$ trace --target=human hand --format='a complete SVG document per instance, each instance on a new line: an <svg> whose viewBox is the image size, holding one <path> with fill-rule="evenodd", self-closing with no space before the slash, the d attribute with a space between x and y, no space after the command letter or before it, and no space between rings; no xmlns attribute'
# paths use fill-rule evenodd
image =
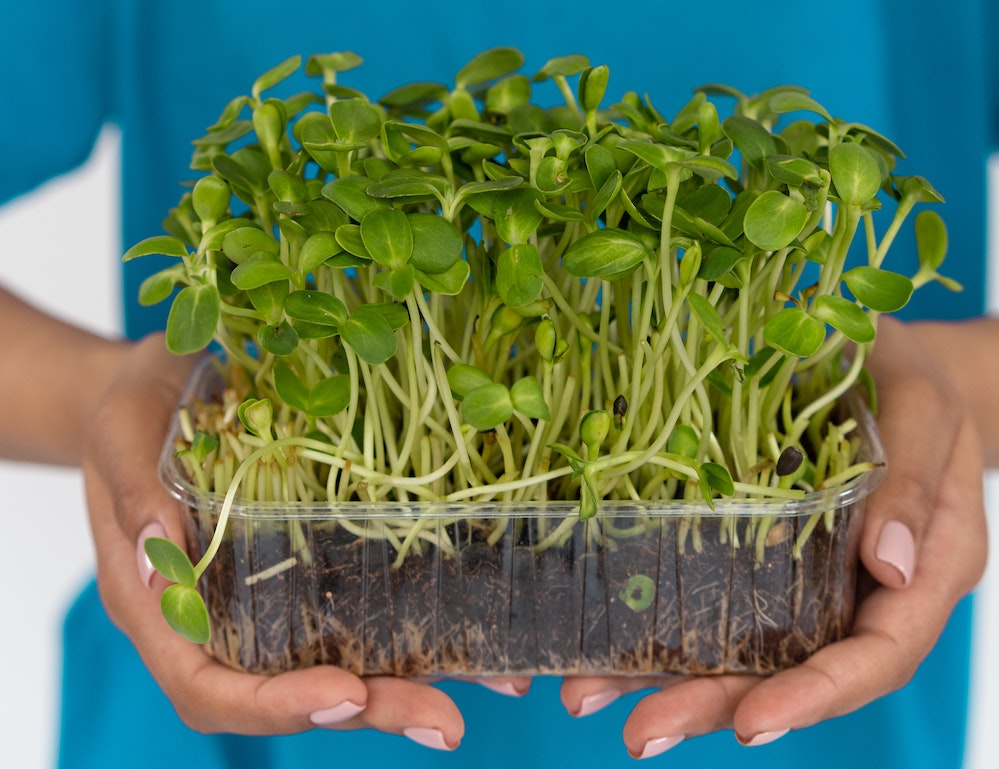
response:
<svg viewBox="0 0 999 769"><path fill-rule="evenodd" d="M735 676L692 678L571 678L562 683L562 701L571 714L586 715L628 692L654 687L658 689L639 701L624 724L623 738L632 757L653 757L687 738L730 728L744 745L762 745L784 734L854 710L906 684L936 642L954 606L981 579L986 557L985 515L982 488L982 448L973 421L912 327L882 318L877 349L870 363L879 391L879 429L891 465L882 486L868 500L860 557L877 584L858 606L851 636L817 652L801 665L767 678Z"/></svg>
<svg viewBox="0 0 999 769"><path fill-rule="evenodd" d="M448 696L426 683L398 678L360 678L333 666L323 666L267 677L236 672L213 660L203 649L183 639L168 627L160 612L159 597L166 583L152 571L141 546L148 536L164 536L183 543L183 527L178 503L163 489L155 470L167 426L194 362L168 353L159 335L135 345L91 421L83 462L89 510L96 550L98 587L110 618L131 639L151 673L188 726L200 732L229 732L258 735L295 733L319 726L337 729L369 728L404 736L431 748L454 749L465 731L461 714ZM486 684L503 693L524 693L529 682L517 679L497 679Z"/></svg>

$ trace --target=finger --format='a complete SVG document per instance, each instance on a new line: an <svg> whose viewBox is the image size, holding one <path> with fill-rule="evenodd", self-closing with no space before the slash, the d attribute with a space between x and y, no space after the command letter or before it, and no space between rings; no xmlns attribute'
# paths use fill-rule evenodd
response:
<svg viewBox="0 0 999 769"><path fill-rule="evenodd" d="M337 729L372 728L388 733L404 736L426 747L439 750L453 750L458 747L464 733L464 724L461 714L450 698L442 692L426 684L401 678L377 677L366 679L368 697L366 710L353 719L332 727Z"/></svg>
<svg viewBox="0 0 999 769"><path fill-rule="evenodd" d="M603 709L623 695L645 689L668 687L686 679L679 676L630 676L624 677L602 676L571 676L563 679L560 689L560 697L563 705L569 714L575 717L584 717Z"/></svg>
<svg viewBox="0 0 999 769"><path fill-rule="evenodd" d="M869 572L883 585L902 587L911 584L928 523L933 514L933 503L938 495L942 470L953 450L954 440L962 414L952 390L925 362L908 329L901 324L885 319L871 364L879 389L879 426L889 469L881 486L868 498L860 555Z"/></svg>
<svg viewBox="0 0 999 769"><path fill-rule="evenodd" d="M965 423L960 429L935 502L935 513L926 530L919 568L908 589L901 591L883 588L874 591L860 604L851 636L818 652L800 666L783 672L753 688L738 707L735 718L736 732L745 736L807 726L852 711L904 685L935 644L957 602L973 588L981 576L987 556L980 445L972 425Z"/></svg>
<svg viewBox="0 0 999 769"><path fill-rule="evenodd" d="M760 680L756 677L723 675L680 680L667 688L653 693L640 700L625 723L622 737L629 752L633 758L649 758L673 747L685 739L732 727L734 713L745 694Z"/></svg>
<svg viewBox="0 0 999 769"><path fill-rule="evenodd" d="M509 676L490 676L486 677L476 677L469 679L469 682L476 683L505 696L518 697L526 695L530 688L532 681L532 677L522 676L515 677Z"/></svg>

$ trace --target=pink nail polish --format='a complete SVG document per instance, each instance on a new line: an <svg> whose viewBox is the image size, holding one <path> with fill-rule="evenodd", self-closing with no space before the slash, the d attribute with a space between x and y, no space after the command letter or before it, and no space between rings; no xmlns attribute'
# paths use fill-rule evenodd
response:
<svg viewBox="0 0 999 769"><path fill-rule="evenodd" d="M888 521L882 529L874 555L881 561L895 568L902 576L904 585L908 585L911 581L915 566L915 545L912 533L906 525L898 521Z"/></svg>
<svg viewBox="0 0 999 769"><path fill-rule="evenodd" d="M674 747L686 738L682 735L677 736L669 736L651 739L645 744L641 753L637 754L631 753L632 757L636 759L647 759L661 754Z"/></svg>
<svg viewBox="0 0 999 769"><path fill-rule="evenodd" d="M166 534L165 530L161 524L157 522L153 522L144 527L138 537L136 554L138 571L141 580L146 587L150 587L155 570L145 551L144 545L146 540L153 537L161 538L165 538Z"/></svg>
<svg viewBox="0 0 999 769"><path fill-rule="evenodd" d="M584 697L581 702L579 709L571 715L578 717L584 717L592 714L604 708L620 697L620 693L613 690L606 690Z"/></svg>
<svg viewBox="0 0 999 769"><path fill-rule="evenodd" d="M442 732L433 728L424 728L412 727L403 730L403 735L420 745L433 749L448 751L454 750L454 747L448 745L446 742Z"/></svg>
<svg viewBox="0 0 999 769"><path fill-rule="evenodd" d="M788 733L789 729L762 732L757 734L747 741L738 738L741 744L748 747L758 747L775 741Z"/></svg>
<svg viewBox="0 0 999 769"><path fill-rule="evenodd" d="M331 708L319 710L311 713L309 717L311 722L317 726L331 726L340 723L349 719L363 711L366 706L357 704L346 699L345 701Z"/></svg>
<svg viewBox="0 0 999 769"><path fill-rule="evenodd" d="M478 680L481 685L495 692L508 696L515 697L520 697L526 693L518 690L511 682L501 682L493 681L487 678Z"/></svg>

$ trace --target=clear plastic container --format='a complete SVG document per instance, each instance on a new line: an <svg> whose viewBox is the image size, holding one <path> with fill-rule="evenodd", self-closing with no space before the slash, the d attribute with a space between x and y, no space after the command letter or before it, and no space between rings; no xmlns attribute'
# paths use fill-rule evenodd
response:
<svg viewBox="0 0 999 769"><path fill-rule="evenodd" d="M866 497L881 479L880 468L840 488L792 501L718 500L713 510L703 503L602 503L597 518L580 523L575 502L529 506L405 504L234 505L221 549L200 582L213 627L208 652L234 669L269 674L320 664L339 665L359 675L713 674L727 672L768 674L801 662L818 649L845 636L851 628L859 567L858 546ZM177 421L163 451L160 472L167 487L186 507L188 546L193 558L204 553L214 532L222 497L201 493L188 482L173 452ZM863 458L883 465L882 450L871 415L861 409L856 414ZM407 554L397 562L398 549L409 540Z"/></svg>

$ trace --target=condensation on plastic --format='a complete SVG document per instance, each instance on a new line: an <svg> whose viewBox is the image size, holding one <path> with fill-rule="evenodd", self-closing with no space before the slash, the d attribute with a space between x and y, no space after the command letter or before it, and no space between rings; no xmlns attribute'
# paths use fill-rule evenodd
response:
<svg viewBox="0 0 999 769"><path fill-rule="evenodd" d="M841 488L790 501L722 499L711 508L695 500L664 503L602 502L596 520L578 522L576 503L520 504L242 504L233 505L222 547L199 584L208 606L213 630L208 652L235 669L268 674L319 664L339 665L358 675L498 675L771 673L795 664L849 632L855 606L859 542L865 499L883 477L884 455L869 411L855 408L863 459L880 466ZM161 479L187 510L187 546L195 559L204 553L213 535L223 496L199 492L187 480L173 453L179 424L176 418L160 459ZM202 366L191 383L184 402L207 392L210 370ZM399 545L408 534L413 541L401 565L395 565ZM538 548L562 523L562 533L554 546ZM486 541L498 525L505 533L494 546ZM810 530L797 557L793 547L806 528ZM757 539L765 542L763 561L757 559Z"/></svg>

